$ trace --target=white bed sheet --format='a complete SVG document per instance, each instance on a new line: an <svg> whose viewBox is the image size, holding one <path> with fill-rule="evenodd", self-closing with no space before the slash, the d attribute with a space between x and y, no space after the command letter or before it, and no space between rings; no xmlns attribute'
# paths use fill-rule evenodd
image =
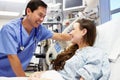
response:
<svg viewBox="0 0 120 80"><path fill-rule="evenodd" d="M41 76L40 79L43 78L43 79L46 78L52 80L64 80L60 74L56 71L55 70L52 70L44 72ZM0 80L28 80L28 77L0 77Z"/></svg>
<svg viewBox="0 0 120 80"><path fill-rule="evenodd" d="M28 78L26 77L0 77L0 80L28 80Z"/></svg>
<svg viewBox="0 0 120 80"><path fill-rule="evenodd" d="M120 74L119 76L120 72L120 69L119 71L120 65L120 57L116 60L117 61L113 63L112 61L111 66L111 75L109 80L120 80Z"/></svg>

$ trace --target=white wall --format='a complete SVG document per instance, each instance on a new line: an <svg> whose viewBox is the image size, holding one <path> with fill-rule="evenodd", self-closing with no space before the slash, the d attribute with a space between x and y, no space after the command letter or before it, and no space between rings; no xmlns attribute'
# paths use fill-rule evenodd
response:
<svg viewBox="0 0 120 80"><path fill-rule="evenodd" d="M11 20L7 19L0 19L0 28L6 23Z"/></svg>

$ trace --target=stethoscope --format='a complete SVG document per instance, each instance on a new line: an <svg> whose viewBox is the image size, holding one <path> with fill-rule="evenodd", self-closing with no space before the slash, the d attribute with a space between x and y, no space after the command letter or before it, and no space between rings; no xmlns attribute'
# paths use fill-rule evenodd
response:
<svg viewBox="0 0 120 80"><path fill-rule="evenodd" d="M25 48L25 45L24 47L23 42L22 29L22 22L23 18L21 18L20 29L20 49L22 52ZM34 36L35 44L37 44L37 37L36 39L37 35L37 28L35 28L35 32Z"/></svg>

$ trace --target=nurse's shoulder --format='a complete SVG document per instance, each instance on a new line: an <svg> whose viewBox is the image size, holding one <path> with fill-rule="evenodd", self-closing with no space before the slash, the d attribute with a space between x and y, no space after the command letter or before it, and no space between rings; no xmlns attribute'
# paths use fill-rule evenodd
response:
<svg viewBox="0 0 120 80"><path fill-rule="evenodd" d="M18 19L14 19L10 21L3 25L1 29L2 31L15 30L17 29L18 30L21 22L20 18L16 18Z"/></svg>

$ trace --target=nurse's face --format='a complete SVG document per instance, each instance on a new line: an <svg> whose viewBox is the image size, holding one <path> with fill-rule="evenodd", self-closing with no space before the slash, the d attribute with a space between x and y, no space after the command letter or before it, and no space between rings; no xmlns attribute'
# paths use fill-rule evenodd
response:
<svg viewBox="0 0 120 80"><path fill-rule="evenodd" d="M43 7L39 6L41 7L37 7L39 8L32 12L31 12L30 8L28 11L27 17L28 15L28 19L30 23L33 27L38 27L43 21L46 15L46 13L47 9Z"/></svg>

